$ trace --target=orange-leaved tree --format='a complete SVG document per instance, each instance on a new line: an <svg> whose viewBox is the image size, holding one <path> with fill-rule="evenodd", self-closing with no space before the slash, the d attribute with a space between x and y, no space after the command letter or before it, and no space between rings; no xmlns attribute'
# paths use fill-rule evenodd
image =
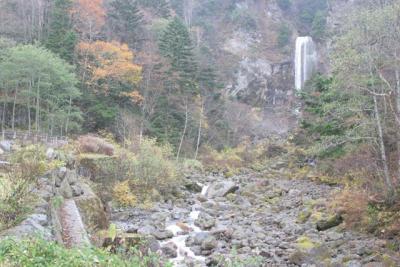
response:
<svg viewBox="0 0 400 267"><path fill-rule="evenodd" d="M100 32L102 28L105 23L106 13L103 3L103 0L75 0L75 4L72 12L74 16L75 23L77 31L81 33L81 39L90 41L94 39Z"/></svg>
<svg viewBox="0 0 400 267"><path fill-rule="evenodd" d="M82 71L87 73L87 78L84 82L90 90L97 94L110 94L128 97L135 103L141 102L142 97L139 92L135 91L135 88L141 80L141 75L142 67L133 63L134 55L127 45L116 42L111 42L97 41L92 43L82 42L78 44L78 54L82 56L81 58L84 62L81 65L83 69ZM129 88L127 89L119 90L112 92L109 91L117 84L121 84L117 87Z"/></svg>

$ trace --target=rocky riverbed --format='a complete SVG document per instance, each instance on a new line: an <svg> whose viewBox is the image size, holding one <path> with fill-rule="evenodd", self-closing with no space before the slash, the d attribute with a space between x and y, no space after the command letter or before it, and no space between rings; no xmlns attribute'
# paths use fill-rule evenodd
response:
<svg viewBox="0 0 400 267"><path fill-rule="evenodd" d="M336 217L328 211L330 196L341 188L315 183L307 180L265 179L262 174L249 173L227 178L217 175L193 175L187 178L187 183L183 192L183 197L173 202L158 204L151 210L135 209L119 209L112 212L111 221L121 229L129 233L136 233L151 236L151 249L161 252L177 266L227 266L222 263L230 260L243 262L243 266L396 266L400 263L398 256L386 249L386 241L370 236L348 231L341 225L324 227L324 232L318 226ZM339 220L332 225L341 224Z"/></svg>

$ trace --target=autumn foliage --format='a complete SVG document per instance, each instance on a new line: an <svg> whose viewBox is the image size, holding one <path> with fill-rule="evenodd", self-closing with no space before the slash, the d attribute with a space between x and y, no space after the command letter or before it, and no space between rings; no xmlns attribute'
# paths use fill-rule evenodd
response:
<svg viewBox="0 0 400 267"><path fill-rule="evenodd" d="M141 67L133 63L134 55L133 53L126 44L121 44L117 42L111 42L97 41L92 43L84 42L79 43L78 48L79 53L82 55L83 66L85 67L85 71L89 73L90 78L86 81L90 87L103 93L107 93L109 88L109 84L111 81L115 81L127 83L133 86L137 84L141 81ZM128 96L134 100L134 102L140 102L141 97L139 93L134 91L135 92L124 93L125 96Z"/></svg>
<svg viewBox="0 0 400 267"><path fill-rule="evenodd" d="M100 32L104 24L105 24L106 12L103 5L103 0L76 0L75 5L72 11L72 13L75 17L77 29L82 35L86 37L90 40L92 40L94 36Z"/></svg>

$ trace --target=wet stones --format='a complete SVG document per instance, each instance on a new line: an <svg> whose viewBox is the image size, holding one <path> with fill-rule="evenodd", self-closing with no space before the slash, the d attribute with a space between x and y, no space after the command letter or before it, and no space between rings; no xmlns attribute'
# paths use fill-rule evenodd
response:
<svg viewBox="0 0 400 267"><path fill-rule="evenodd" d="M168 239L173 237L173 233L171 231L167 230L161 231L163 230L158 230L151 234L155 237L155 238L159 240L163 240Z"/></svg>
<svg viewBox="0 0 400 267"><path fill-rule="evenodd" d="M239 188L240 187L233 182L231 181L223 181L221 182L213 183L208 189L206 193L206 197L210 198L223 197L224 197L229 194L232 193L236 192Z"/></svg>
<svg viewBox="0 0 400 267"><path fill-rule="evenodd" d="M199 227L203 230L208 230L212 228L215 224L215 219L206 213L205 212L201 212L198 218L198 219L195 220L194 224Z"/></svg>
<svg viewBox="0 0 400 267"><path fill-rule="evenodd" d="M161 250L163 254L164 255L169 258L176 258L178 256L177 252L177 248L176 244L172 242L167 242L163 247L162 245Z"/></svg>

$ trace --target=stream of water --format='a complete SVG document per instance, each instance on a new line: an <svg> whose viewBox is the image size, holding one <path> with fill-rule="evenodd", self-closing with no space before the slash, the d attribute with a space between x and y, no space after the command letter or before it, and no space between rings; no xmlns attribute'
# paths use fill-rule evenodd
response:
<svg viewBox="0 0 400 267"><path fill-rule="evenodd" d="M165 241L160 245L164 245L171 242L173 242L177 247L177 257L171 260L175 267L182 267L186 266L185 260L190 260L199 263L204 263L206 258L203 256L196 256L190 248L186 246L186 239L191 235L197 233L204 232L193 223L199 218L200 211L193 207L193 209L190 213L189 216L184 225L190 230L188 232L187 229L181 229L182 225L179 221L175 221L169 222L166 229L172 232L174 237ZM201 195L205 196L207 192L209 185L201 185L202 187Z"/></svg>

